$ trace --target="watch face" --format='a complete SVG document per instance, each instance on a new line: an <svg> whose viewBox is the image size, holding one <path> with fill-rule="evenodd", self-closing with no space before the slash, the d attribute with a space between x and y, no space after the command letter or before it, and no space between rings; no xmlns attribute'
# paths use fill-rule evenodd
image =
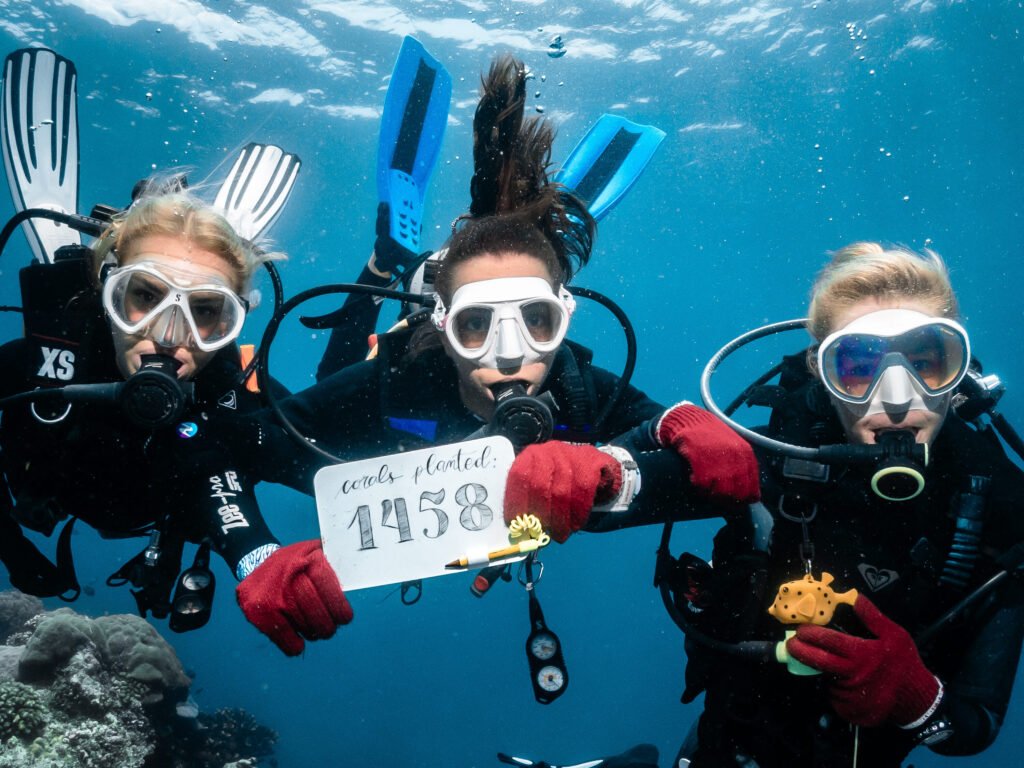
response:
<svg viewBox="0 0 1024 768"><path fill-rule="evenodd" d="M545 632L540 632L533 637L530 641L529 649L531 654L536 658L542 660L547 660L553 657L558 648L558 641L552 634Z"/></svg>
<svg viewBox="0 0 1024 768"><path fill-rule="evenodd" d="M565 679L563 671L557 667L548 664L537 673L537 682L540 688L548 692L554 692L559 690L565 685Z"/></svg>

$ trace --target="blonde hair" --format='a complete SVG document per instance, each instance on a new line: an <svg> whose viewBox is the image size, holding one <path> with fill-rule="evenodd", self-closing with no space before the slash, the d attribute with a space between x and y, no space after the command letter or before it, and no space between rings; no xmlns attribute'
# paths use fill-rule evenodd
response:
<svg viewBox="0 0 1024 768"><path fill-rule="evenodd" d="M959 310L946 265L938 254L927 249L920 253L898 246L887 248L876 242L857 242L836 251L830 263L818 274L811 292L811 301L808 313L808 329L819 342L834 330L835 318L845 310L867 298L886 299L915 299L932 305L937 315L948 318L957 318Z"/></svg>
<svg viewBox="0 0 1024 768"><path fill-rule="evenodd" d="M131 254L134 243L147 236L162 235L185 238L194 245L217 255L232 267L236 275L235 289L240 293L248 291L253 274L258 265L268 257L238 235L226 219L197 197L185 191L178 190L160 194L140 196L130 208L114 216L110 226L93 246L95 271L96 276L103 264L113 262L119 265Z"/></svg>

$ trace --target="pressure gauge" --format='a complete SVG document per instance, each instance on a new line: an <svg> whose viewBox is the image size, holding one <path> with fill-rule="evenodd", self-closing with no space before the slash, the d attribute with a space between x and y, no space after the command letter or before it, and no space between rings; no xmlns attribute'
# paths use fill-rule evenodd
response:
<svg viewBox="0 0 1024 768"><path fill-rule="evenodd" d="M564 687L566 680L564 671L556 666L550 665L546 665L538 671L536 680L538 686L546 692L551 693L559 691Z"/></svg>
<svg viewBox="0 0 1024 768"><path fill-rule="evenodd" d="M534 657L543 661L549 660L554 656L558 649L558 641L551 633L542 631L531 636L529 650Z"/></svg>

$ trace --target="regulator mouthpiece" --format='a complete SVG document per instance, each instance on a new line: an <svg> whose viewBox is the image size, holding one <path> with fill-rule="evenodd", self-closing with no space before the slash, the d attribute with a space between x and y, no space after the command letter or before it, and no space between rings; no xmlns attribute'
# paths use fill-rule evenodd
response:
<svg viewBox="0 0 1024 768"><path fill-rule="evenodd" d="M923 491L925 484L924 470L928 463L928 453L927 446L916 443L913 433L907 430L884 432L878 438L877 443L883 450L883 454L871 478L871 488L876 495L888 501L905 501L915 498Z"/></svg>
<svg viewBox="0 0 1024 768"><path fill-rule="evenodd" d="M180 419L187 405L192 401L193 384L179 382L176 375L180 362L166 355L150 354L141 356L141 364L139 370L125 381L120 393L120 402L127 416L137 425L147 428L156 428L170 425Z"/></svg>
<svg viewBox="0 0 1024 768"><path fill-rule="evenodd" d="M550 438L553 432L554 422L551 406L548 402L551 396L533 397L527 394L526 386L518 382L510 382L497 385L492 388L496 404L489 430L490 434L505 436L510 440L517 451L528 445L544 442Z"/></svg>

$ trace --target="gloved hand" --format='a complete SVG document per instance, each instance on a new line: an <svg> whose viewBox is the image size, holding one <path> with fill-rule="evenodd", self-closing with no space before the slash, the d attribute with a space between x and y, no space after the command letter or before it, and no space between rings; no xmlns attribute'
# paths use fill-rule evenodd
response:
<svg viewBox="0 0 1024 768"><path fill-rule="evenodd" d="M872 727L888 723L904 726L916 721L936 707L942 694L941 682L924 666L910 633L881 613L865 596L859 595L854 604L854 611L875 639L859 638L820 626L802 625L787 643L788 651L799 661L834 677L830 687L831 703L837 714L852 724Z"/></svg>
<svg viewBox="0 0 1024 768"><path fill-rule="evenodd" d="M507 479L504 503L504 516L507 524L520 515L535 514L555 541L564 542L570 534L580 529L586 522L593 506L616 498L622 483L622 467L615 458L589 445L580 445L553 440L547 442L528 446L515 458Z"/></svg>
<svg viewBox="0 0 1024 768"><path fill-rule="evenodd" d="M404 273L407 267L417 259L418 255L404 247L390 236L390 205L386 202L379 202L375 229L376 235L374 247L374 258L372 264L377 271L383 273Z"/></svg>
<svg viewBox="0 0 1024 768"><path fill-rule="evenodd" d="M683 402L667 410L655 424L654 435L658 445L673 449L691 466L690 483L711 500L747 504L760 500L758 465L751 446L724 423L710 413L688 402Z"/></svg>
<svg viewBox="0 0 1024 768"><path fill-rule="evenodd" d="M334 635L337 626L349 623L353 617L353 611L334 572L324 556L321 540L315 539L290 545L274 552L237 586L236 595L240 607L247 619L278 646L286 655L296 656L304 650L304 640L326 639Z"/></svg>

